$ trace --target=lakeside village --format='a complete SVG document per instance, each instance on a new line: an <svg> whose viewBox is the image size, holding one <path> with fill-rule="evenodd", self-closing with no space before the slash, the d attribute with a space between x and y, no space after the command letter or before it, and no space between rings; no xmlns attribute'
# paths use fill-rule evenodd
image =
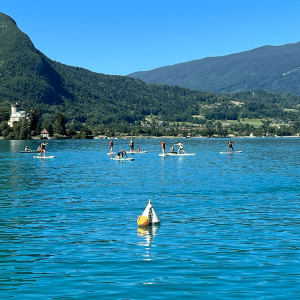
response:
<svg viewBox="0 0 300 300"><path fill-rule="evenodd" d="M271 118L265 119L253 119L231 120L220 121L218 120L207 120L200 116L193 116L196 122L167 122L159 120L156 116L151 115L140 121L134 123L112 124L99 125L93 129L83 124L80 129L69 126L65 124L65 118L61 112L55 115L54 122L42 122L40 125L40 115L38 110L32 108L28 111L22 111L17 103L11 105L11 114L3 113L0 107L0 139L14 140L43 139L99 139L122 138L132 137L135 138L165 138L169 137L186 138L198 137L209 138L227 138L242 137L246 138L263 137L277 137L300 136L300 122L284 122L283 120Z"/></svg>

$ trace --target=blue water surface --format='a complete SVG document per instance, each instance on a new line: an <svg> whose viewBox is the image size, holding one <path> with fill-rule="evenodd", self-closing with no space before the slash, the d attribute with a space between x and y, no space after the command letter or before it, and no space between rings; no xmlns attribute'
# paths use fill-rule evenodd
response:
<svg viewBox="0 0 300 300"><path fill-rule="evenodd" d="M51 140L46 148L48 155L56 155L54 159L34 159L35 154L18 153L27 145L31 148L37 148L39 141L0 141L0 299L7 299L245 299L300 299L300 173L299 168L300 138L286 138L244 139L234 139L236 150L243 150L241 154L219 154L227 149L226 139L182 139L186 152L195 152L197 156L161 158L160 139L135 139L135 145L149 152L145 154L133 154L134 162L124 162L110 161L108 140ZM136 220L147 204L149 198L161 220L161 225L144 229L137 226ZM115 150L128 149L128 140L115 140ZM165 139L167 148L176 143L176 139Z"/></svg>

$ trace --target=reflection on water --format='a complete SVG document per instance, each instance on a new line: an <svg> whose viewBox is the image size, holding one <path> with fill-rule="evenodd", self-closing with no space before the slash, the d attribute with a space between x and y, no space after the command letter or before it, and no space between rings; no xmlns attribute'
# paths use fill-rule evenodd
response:
<svg viewBox="0 0 300 300"><path fill-rule="evenodd" d="M138 230L138 236L144 238L144 241L141 241L137 243L139 244L137 245L150 247L151 245L151 243L154 238L158 233L160 226L161 225L154 225L150 226L138 227L137 232Z"/></svg>

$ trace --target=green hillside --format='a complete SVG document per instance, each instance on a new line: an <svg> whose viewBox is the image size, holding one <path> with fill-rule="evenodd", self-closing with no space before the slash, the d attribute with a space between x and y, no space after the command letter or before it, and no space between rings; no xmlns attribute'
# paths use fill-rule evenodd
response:
<svg viewBox="0 0 300 300"><path fill-rule="evenodd" d="M246 91L263 90L270 92L290 93L300 95L300 87L299 83L300 79L300 42L296 43L279 46L265 46L248 51L217 57L209 57L205 58L163 67L148 71L131 73L128 76L140 79L148 83L176 85L192 89L203 91L210 91L216 93L222 93Z"/></svg>
<svg viewBox="0 0 300 300"><path fill-rule="evenodd" d="M152 114L162 121L179 122L203 122L193 115L202 115L208 120L236 120L242 118L282 118L296 121L298 117L298 106L300 98L290 94L280 94L261 92L249 93L249 92L229 94L214 94L210 92L202 92L176 86L148 84L140 80L124 76L113 76L96 73L82 68L68 66L51 60L35 48L29 37L18 28L14 20L4 14L0 13L0 108L9 108L11 103L18 102L23 110L33 107L40 111L44 122L53 121L56 112L62 112L66 118L67 126L80 127L84 124L94 128L100 125L130 123L141 121L147 116ZM231 101L241 101L243 105L235 105Z"/></svg>
<svg viewBox="0 0 300 300"><path fill-rule="evenodd" d="M1 82L0 87L0 100L2 106L18 101L21 107L26 108L33 106L39 109L45 119L59 111L64 113L68 122L86 123L90 125L124 121L131 122L142 119L144 115L162 113L167 115L187 113L185 112L195 113L196 105L194 100L201 96L199 92L177 87L170 87L166 85L150 85L139 80L122 76L111 76L92 72L81 68L68 66L51 60L35 48L28 36L19 30L14 20L4 14L0 14L0 60L1 64L0 75Z"/></svg>

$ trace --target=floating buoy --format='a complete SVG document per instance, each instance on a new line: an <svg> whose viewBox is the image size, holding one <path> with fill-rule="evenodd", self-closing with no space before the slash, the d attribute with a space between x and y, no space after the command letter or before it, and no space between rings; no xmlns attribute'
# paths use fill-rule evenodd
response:
<svg viewBox="0 0 300 300"><path fill-rule="evenodd" d="M149 221L147 217L143 216L139 216L137 220L138 225L141 226L145 226L149 225Z"/></svg>
<svg viewBox="0 0 300 300"><path fill-rule="evenodd" d="M138 217L137 222L139 226L146 226L160 223L160 220L156 212L153 207L150 198L149 201L142 215Z"/></svg>

